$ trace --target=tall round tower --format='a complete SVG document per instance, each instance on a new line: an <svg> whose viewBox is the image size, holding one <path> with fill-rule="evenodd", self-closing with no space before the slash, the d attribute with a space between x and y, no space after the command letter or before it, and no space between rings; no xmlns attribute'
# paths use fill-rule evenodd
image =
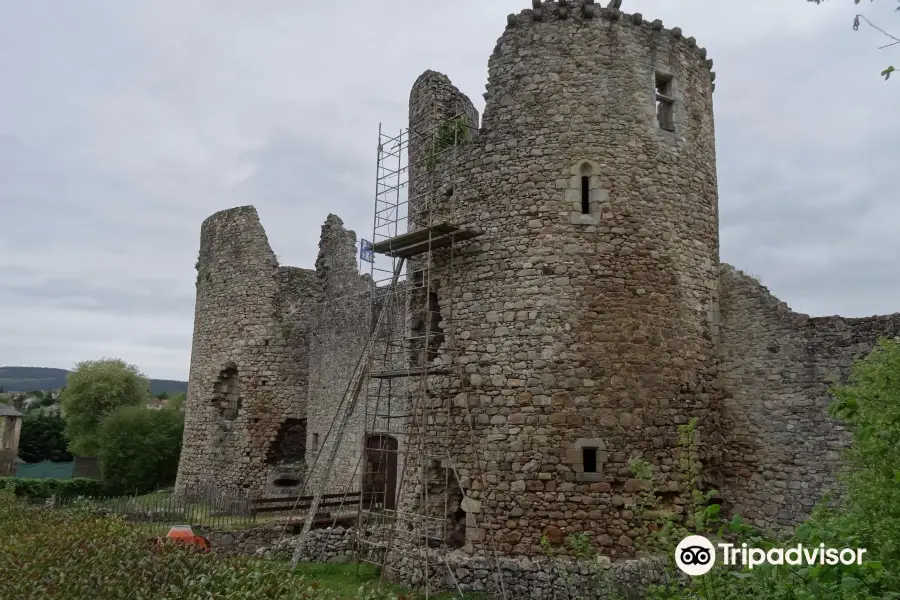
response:
<svg viewBox="0 0 900 600"><path fill-rule="evenodd" d="M631 556L634 540L645 532L635 510L641 486L628 465L636 457L653 464L655 488L668 509L683 512L689 493L678 469L678 427L698 416L699 438L706 458L715 452L714 434L720 386L716 380L719 245L711 64L693 39L641 16L584 0L534 3L534 8L511 16L490 60L485 110L480 130L460 150L451 191L435 199L435 219L483 234L457 251L452 266L446 254L432 258L445 338L437 362L455 365L461 375L435 376L430 383L430 407L443 407L450 418L429 420L432 457L448 452L466 496L465 550L474 553L495 547L506 554L539 554L542 535L558 545L568 533L585 532L611 556ZM447 92L448 80L428 75L416 87L441 86L434 94L418 88L411 97L411 120L430 113L420 102L459 102L459 91ZM406 494L415 492L416 468Z"/></svg>
<svg viewBox="0 0 900 600"><path fill-rule="evenodd" d="M261 494L296 490L305 474L307 359L304 353L305 316L292 313L292 308L309 300L308 290L314 288L315 272L279 267L254 206L244 206L218 212L203 221L197 266L196 305L189 383L185 412L184 441L175 489L180 493L210 486L221 491L245 491Z"/></svg>

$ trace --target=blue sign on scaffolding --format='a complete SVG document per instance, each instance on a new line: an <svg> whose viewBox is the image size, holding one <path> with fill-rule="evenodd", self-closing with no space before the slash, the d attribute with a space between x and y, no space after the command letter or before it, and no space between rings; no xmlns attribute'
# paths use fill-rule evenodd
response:
<svg viewBox="0 0 900 600"><path fill-rule="evenodd" d="M370 263L374 263L374 252L372 248L372 242L362 239L360 246L360 260Z"/></svg>

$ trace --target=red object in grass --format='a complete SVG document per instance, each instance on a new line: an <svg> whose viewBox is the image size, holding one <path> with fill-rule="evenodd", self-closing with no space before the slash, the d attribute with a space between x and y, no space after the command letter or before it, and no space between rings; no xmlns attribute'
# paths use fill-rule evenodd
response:
<svg viewBox="0 0 900 600"><path fill-rule="evenodd" d="M209 551L211 547L207 538L195 534L190 526L184 525L176 525L171 528L167 534L167 538L177 541L196 545L205 551Z"/></svg>

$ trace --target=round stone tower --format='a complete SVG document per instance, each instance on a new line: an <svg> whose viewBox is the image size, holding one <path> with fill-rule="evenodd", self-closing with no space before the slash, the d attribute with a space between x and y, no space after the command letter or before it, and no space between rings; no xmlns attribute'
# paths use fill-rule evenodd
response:
<svg viewBox="0 0 900 600"><path fill-rule="evenodd" d="M558 546L569 533L587 532L608 556L632 556L634 541L646 532L636 511L641 485L628 463L639 458L653 465L654 487L664 509L684 514L690 496L679 465L679 427L697 416L701 456L708 461L717 452L714 438L719 399L716 356L719 244L711 63L694 39L635 14L624 14L613 1L607 9L587 0L543 2L510 18L490 60L485 110L480 130L460 148L461 157L436 167L450 173L451 190L436 199L435 218L482 234L457 250L452 266L446 253L432 259L445 340L437 360L463 374L432 377L428 406L450 416L428 420L431 465L448 450L466 499L465 551L539 555L542 535ZM421 105L443 101L465 106L447 79L431 75L421 78L411 98L411 120L455 111ZM422 491L415 468L406 495Z"/></svg>
<svg viewBox="0 0 900 600"><path fill-rule="evenodd" d="M202 225L200 251L197 263L196 306L183 447L175 489L180 493L211 487L220 491L268 493L297 487L307 472L302 451L295 448L306 443L306 383L303 356L297 352L304 346L297 342L296 324L284 306L296 302L314 274L298 269L280 268L254 207L246 206L221 211L207 218Z"/></svg>

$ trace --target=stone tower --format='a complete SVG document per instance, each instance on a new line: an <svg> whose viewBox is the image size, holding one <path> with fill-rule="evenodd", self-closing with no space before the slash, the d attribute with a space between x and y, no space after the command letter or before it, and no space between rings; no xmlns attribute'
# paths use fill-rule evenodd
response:
<svg viewBox="0 0 900 600"><path fill-rule="evenodd" d="M221 211L203 221L197 270L195 319L183 449L176 484L177 491L189 491L196 486L212 486L220 490L260 490L274 487L295 488L306 474L305 460L307 404L309 303L297 302L315 299L316 271L279 266L254 208L247 206Z"/></svg>
<svg viewBox="0 0 900 600"><path fill-rule="evenodd" d="M454 159L442 159L430 174L412 169L411 190L443 185L431 198L434 222L447 222L483 234L458 250L453 265L438 255L431 264L446 335L437 362L458 365L465 376L433 376L428 404L449 414L449 426L438 419L424 435L436 441L425 455L436 457L445 452L443 428L450 426L452 460L466 496L465 550L486 551L494 544L504 554L539 554L542 534L558 543L566 533L587 531L613 556L627 556L641 529L632 509L640 485L629 472L629 459L642 458L654 466L665 506L682 511L687 493L676 474L678 427L697 416L706 459L718 452L714 437L720 398L715 347L718 331L718 211L710 61L694 39L618 9L578 0L542 3L511 17L491 57L483 121ZM428 71L415 83L410 104L411 140L427 115L466 114L477 119L469 101L442 75ZM410 498L421 487L414 467L405 494Z"/></svg>

